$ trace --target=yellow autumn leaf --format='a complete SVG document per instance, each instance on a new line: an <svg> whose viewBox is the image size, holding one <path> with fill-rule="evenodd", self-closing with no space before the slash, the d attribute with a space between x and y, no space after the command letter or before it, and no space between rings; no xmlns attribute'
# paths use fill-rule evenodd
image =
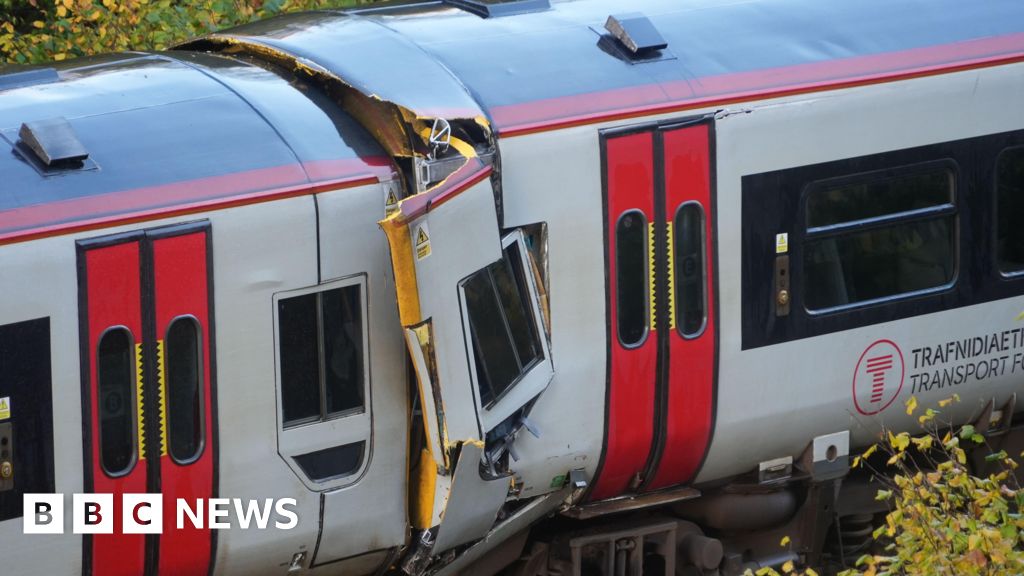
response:
<svg viewBox="0 0 1024 576"><path fill-rule="evenodd" d="M57 61L61 61L65 59L67 55L65 54L67 53L56 53L53 55L53 59Z"/></svg>
<svg viewBox="0 0 1024 576"><path fill-rule="evenodd" d="M62 5L58 5L56 11L57 16L61 18L63 18L68 14L67 9L66 7Z"/></svg>
<svg viewBox="0 0 1024 576"><path fill-rule="evenodd" d="M782 569L783 573L788 574L792 572L794 567L793 563L790 559L790 561L787 561L783 564Z"/></svg>
<svg viewBox="0 0 1024 576"><path fill-rule="evenodd" d="M790 537L789 536L785 536L781 539L780 544L780 546L783 547L787 546L791 541Z"/></svg>
<svg viewBox="0 0 1024 576"><path fill-rule="evenodd" d="M906 415L912 415L916 409L918 405L917 400L915 396L911 396L905 403L906 407Z"/></svg>
<svg viewBox="0 0 1024 576"><path fill-rule="evenodd" d="M89 20L91 21L95 21L99 19L101 17L102 13L98 10L94 10L89 16Z"/></svg>
<svg viewBox="0 0 1024 576"><path fill-rule="evenodd" d="M818 576L817 572L813 570L814 569L807 567L804 572L804 576Z"/></svg>
<svg viewBox="0 0 1024 576"><path fill-rule="evenodd" d="M32 21L32 26L38 29L42 29L45 25L44 22L40 21L34 21L33 23Z"/></svg>

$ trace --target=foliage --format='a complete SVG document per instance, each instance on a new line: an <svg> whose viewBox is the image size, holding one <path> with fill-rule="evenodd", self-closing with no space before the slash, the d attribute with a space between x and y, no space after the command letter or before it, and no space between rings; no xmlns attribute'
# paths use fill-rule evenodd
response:
<svg viewBox="0 0 1024 576"><path fill-rule="evenodd" d="M982 435L971 424L957 428L939 420L941 411L929 408L917 419L926 433L915 438L906 432L883 431L882 439L853 460L852 467L867 466L873 456L888 456L885 465L890 474L871 469L884 488L877 493L877 500L888 502L890 510L883 523L873 534L879 553L867 554L857 560L856 568L842 572L839 576L932 576L947 575L970 576L1024 574L1024 494L1013 472L1019 464L1003 450L993 452ZM984 477L971 475L968 465L968 451L972 449L987 451L984 461L998 471ZM907 414L912 415L917 409L917 400L911 397L906 404ZM939 402L940 409L959 401L959 396ZM776 570L762 569L757 576L780 576ZM782 572L796 574L792 564L786 564Z"/></svg>
<svg viewBox="0 0 1024 576"><path fill-rule="evenodd" d="M0 62L27 64L58 60L99 53L129 50L162 50L186 39L247 22L272 16L288 11L343 7L368 3L369 0L0 0Z"/></svg>

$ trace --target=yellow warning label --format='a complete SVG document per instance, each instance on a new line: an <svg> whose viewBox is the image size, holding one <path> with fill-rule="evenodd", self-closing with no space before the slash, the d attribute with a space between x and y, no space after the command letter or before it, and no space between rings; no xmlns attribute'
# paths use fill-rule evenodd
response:
<svg viewBox="0 0 1024 576"><path fill-rule="evenodd" d="M11 403L9 397L2 397L0 400L0 420L5 420L11 418Z"/></svg>
<svg viewBox="0 0 1024 576"><path fill-rule="evenodd" d="M421 225L417 230L415 236L415 246L417 259L422 260L431 254L431 250L429 234L426 225Z"/></svg>
<svg viewBox="0 0 1024 576"><path fill-rule="evenodd" d="M788 233L780 233L776 235L776 254L783 254L788 252Z"/></svg>
<svg viewBox="0 0 1024 576"><path fill-rule="evenodd" d="M393 188L389 187L387 189L385 204L386 216L390 216L394 213L398 211L399 207L397 194Z"/></svg>

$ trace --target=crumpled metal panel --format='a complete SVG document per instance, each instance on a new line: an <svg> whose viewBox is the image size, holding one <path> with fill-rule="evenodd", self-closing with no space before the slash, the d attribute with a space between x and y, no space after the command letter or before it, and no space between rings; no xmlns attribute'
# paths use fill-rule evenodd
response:
<svg viewBox="0 0 1024 576"><path fill-rule="evenodd" d="M264 47L293 56L302 64L325 71L367 96L407 109L420 118L482 118L482 110L459 80L442 64L405 36L394 31L371 18L337 12L324 11L290 14L217 33L181 47L188 48L207 42L218 44L239 44Z"/></svg>

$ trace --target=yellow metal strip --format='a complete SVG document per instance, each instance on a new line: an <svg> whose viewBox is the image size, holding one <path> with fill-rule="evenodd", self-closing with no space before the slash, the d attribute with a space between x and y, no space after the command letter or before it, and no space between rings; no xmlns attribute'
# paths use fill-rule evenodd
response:
<svg viewBox="0 0 1024 576"><path fill-rule="evenodd" d="M145 459L145 439L144 416L144 390L142 342L136 344L135 355L137 376L136 381L137 391L136 389L137 426L138 448L140 461Z"/></svg>
<svg viewBox="0 0 1024 576"><path fill-rule="evenodd" d="M168 437L167 426L166 382L166 365L164 357L164 340L158 340L157 345L157 355L159 386L159 396L161 447L161 456L167 456L167 441Z"/></svg>
<svg viewBox="0 0 1024 576"><path fill-rule="evenodd" d="M388 239L395 279L397 297L399 308L401 325L408 327L417 324L421 321L418 291L412 244L408 224L401 219L401 213L397 213L379 222Z"/></svg>
<svg viewBox="0 0 1024 576"><path fill-rule="evenodd" d="M650 330L656 330L656 315L655 292L656 265L655 246L655 226L648 224L649 240L648 250L649 264L649 316Z"/></svg>
<svg viewBox="0 0 1024 576"><path fill-rule="evenodd" d="M667 225L667 256L668 288L669 320L670 331L676 329L676 311L674 293L675 289L674 284L675 277L674 258L674 251L673 222L668 220Z"/></svg>

